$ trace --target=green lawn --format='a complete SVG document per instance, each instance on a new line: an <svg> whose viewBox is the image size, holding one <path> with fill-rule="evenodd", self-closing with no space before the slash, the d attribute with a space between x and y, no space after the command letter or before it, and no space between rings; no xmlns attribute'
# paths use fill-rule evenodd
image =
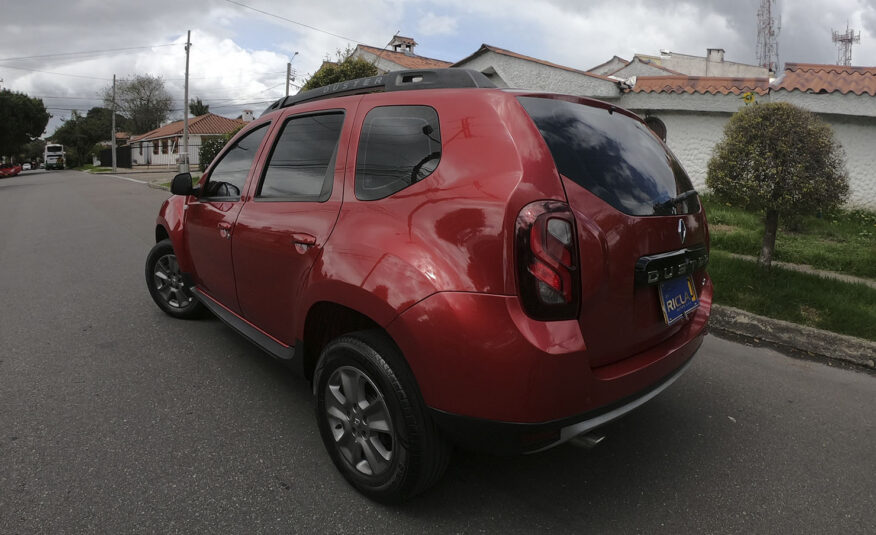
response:
<svg viewBox="0 0 876 535"><path fill-rule="evenodd" d="M735 307L760 315L788 321L830 331L876 341L876 290L862 284L852 284L818 277L813 275L774 268L768 272L761 269L753 262L737 259L713 248L710 257L709 272L715 287L714 299L716 303Z"/></svg>
<svg viewBox="0 0 876 535"><path fill-rule="evenodd" d="M113 169L110 167L105 167L95 166L92 164L86 164L81 166L74 168L74 170L89 172L101 172L110 171Z"/></svg>
<svg viewBox="0 0 876 535"><path fill-rule="evenodd" d="M866 278L876 279L876 212L861 210L838 210L832 213L799 217L796 221L780 221L774 260L810 265L819 269L835 271ZM762 215L746 212L739 208L722 204L706 194L703 199L709 221L712 249L753 256L757 256L760 251L763 233Z"/></svg>

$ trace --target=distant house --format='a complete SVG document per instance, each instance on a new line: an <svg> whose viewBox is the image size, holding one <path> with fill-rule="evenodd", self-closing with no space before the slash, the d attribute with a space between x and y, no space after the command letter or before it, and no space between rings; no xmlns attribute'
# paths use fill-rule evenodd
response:
<svg viewBox="0 0 876 535"><path fill-rule="evenodd" d="M353 50L352 57L360 58L373 63L381 74L392 71L411 69L425 69L446 68L451 66L451 62L415 55L414 50L417 44L412 38L400 36L394 36L387 48L379 48L360 44Z"/></svg>
<svg viewBox="0 0 876 535"><path fill-rule="evenodd" d="M129 144L132 150L131 155L133 165L177 165L180 155L184 125L181 119L146 133L132 137ZM231 119L211 113L189 119L189 162L192 166L199 164L199 149L202 142L208 138L228 134L234 132L248 123L244 120Z"/></svg>
<svg viewBox="0 0 876 535"><path fill-rule="evenodd" d="M771 73L764 67L724 60L725 50L718 48L708 48L705 56L698 56L676 53L663 49L658 56L639 54L635 54L632 60L628 62L615 56L607 62L593 68L588 71L620 79L627 79L633 76L660 76L669 74L695 76L752 78L753 77L769 77Z"/></svg>
<svg viewBox="0 0 876 535"><path fill-rule="evenodd" d="M611 101L619 99L621 94L616 81L605 76L549 62L483 43L479 49L467 57L455 63L452 67L472 69L482 72L495 84L499 87L538 89L575 95L593 97Z"/></svg>

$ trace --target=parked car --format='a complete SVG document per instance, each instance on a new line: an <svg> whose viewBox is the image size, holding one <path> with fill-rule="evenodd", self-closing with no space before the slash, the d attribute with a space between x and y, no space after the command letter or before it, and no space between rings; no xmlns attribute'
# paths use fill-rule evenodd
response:
<svg viewBox="0 0 876 535"><path fill-rule="evenodd" d="M27 163L22 164L22 170L24 171L31 170L31 164L26 162Z"/></svg>
<svg viewBox="0 0 876 535"><path fill-rule="evenodd" d="M157 305L170 316L189 319L208 309L272 356L287 361L313 384L318 429L331 459L347 480L364 494L381 501L399 501L430 487L443 474L453 445L504 453L535 453L587 434L654 397L682 374L703 341L710 313L713 286L707 273L709 235L705 213L681 164L637 115L608 103L573 96L498 89L477 71L446 69L433 71L405 71L332 85L279 100L231 140L193 188L190 174L174 177L171 197L161 206L145 271L148 288Z"/></svg>
<svg viewBox="0 0 876 535"><path fill-rule="evenodd" d="M22 171L22 167L17 164L6 163L4 164L0 164L0 177L4 178L8 177L12 177L18 175Z"/></svg>

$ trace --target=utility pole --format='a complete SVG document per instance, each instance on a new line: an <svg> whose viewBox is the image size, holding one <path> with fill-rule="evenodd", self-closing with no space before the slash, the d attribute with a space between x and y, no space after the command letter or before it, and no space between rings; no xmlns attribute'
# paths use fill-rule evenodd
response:
<svg viewBox="0 0 876 535"><path fill-rule="evenodd" d="M184 109L183 153L179 166L179 172L184 173L189 172L189 154L188 131L189 103L189 60L191 43L190 38L191 31L188 29L186 47L185 45L186 57L185 82Z"/></svg>
<svg viewBox="0 0 876 535"><path fill-rule="evenodd" d="M112 129L111 140L112 168L114 174L117 170L116 136L116 76L114 73L113 78L111 121L111 131Z"/></svg>
<svg viewBox="0 0 876 535"><path fill-rule="evenodd" d="M291 68L291 62L298 54L297 50L293 54L289 62L287 62L286 84L285 87L285 94L288 98L289 94L290 84L292 80L294 80L293 76L293 72Z"/></svg>

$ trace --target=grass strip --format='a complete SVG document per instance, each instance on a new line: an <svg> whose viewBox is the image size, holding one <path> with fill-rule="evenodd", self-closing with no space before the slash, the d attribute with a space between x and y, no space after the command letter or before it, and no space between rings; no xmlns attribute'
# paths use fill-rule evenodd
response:
<svg viewBox="0 0 876 535"><path fill-rule="evenodd" d="M823 278L813 275L783 270L774 266L771 271L764 271L753 262L732 258L728 254L713 248L710 257L709 272L715 287L714 301L719 304L736 307L756 314L838 333L876 341L876 290L861 284L852 284Z"/></svg>
<svg viewBox="0 0 876 535"><path fill-rule="evenodd" d="M876 279L876 212L858 209L854 210L841 210L820 216L800 216L791 221L780 219L780 229L776 240L775 260L793 263L810 265L816 268ZM746 212L739 208L722 204L706 194L703 199L709 221L712 248L744 255L757 256L760 251L763 234L763 215Z"/></svg>
<svg viewBox="0 0 876 535"><path fill-rule="evenodd" d="M192 181L193 187L197 185L200 180L202 173L192 173ZM168 189L169 189L172 181L167 181L169 182L164 182L160 183L160 186L162 186Z"/></svg>

